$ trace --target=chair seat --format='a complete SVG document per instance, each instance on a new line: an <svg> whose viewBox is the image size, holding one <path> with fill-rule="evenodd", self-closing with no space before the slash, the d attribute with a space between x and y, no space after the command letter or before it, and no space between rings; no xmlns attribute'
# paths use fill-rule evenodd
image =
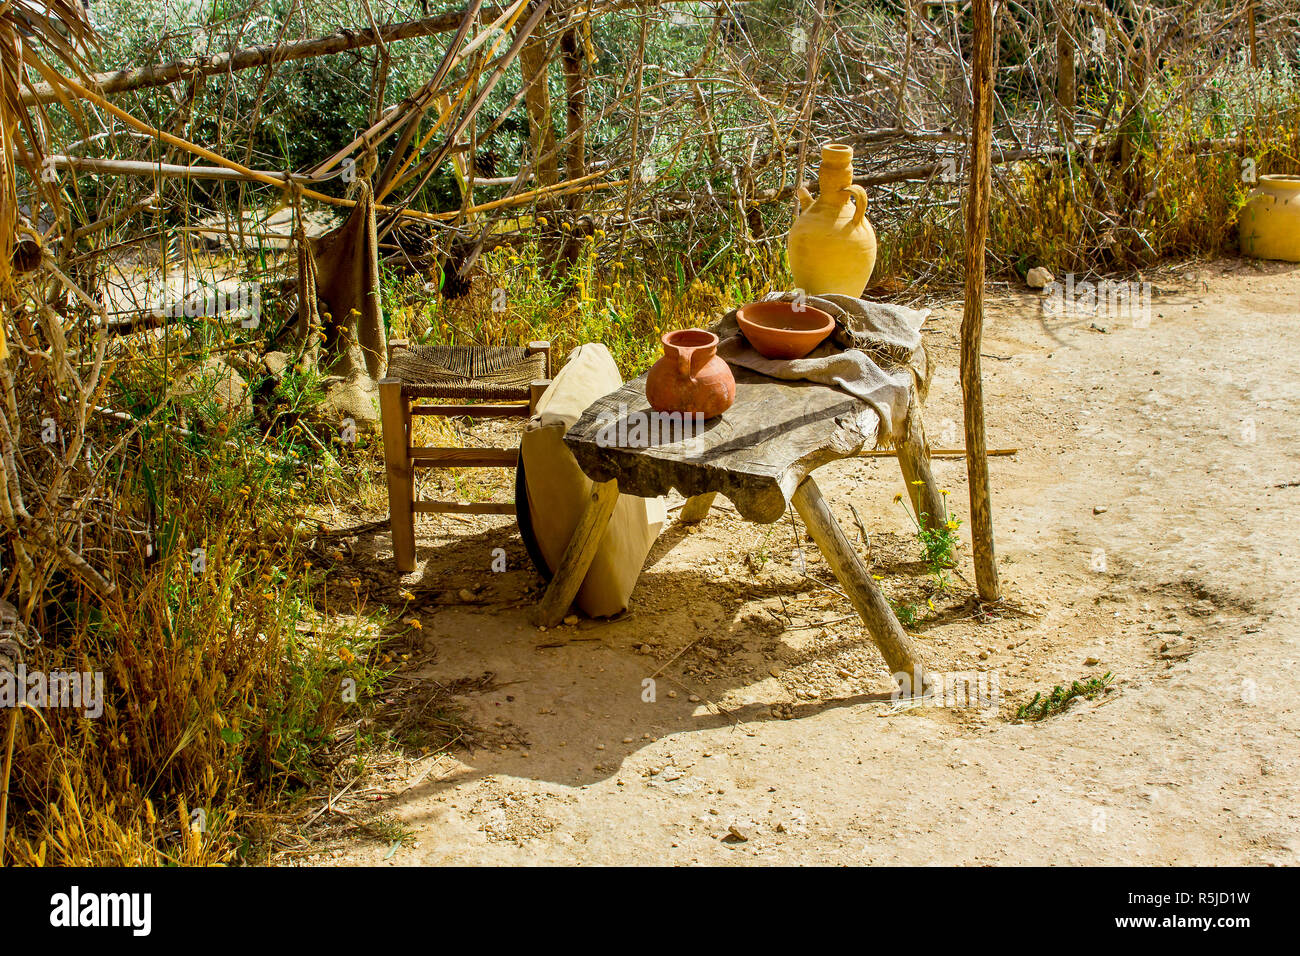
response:
<svg viewBox="0 0 1300 956"><path fill-rule="evenodd" d="M505 400L528 400L530 383L546 377L546 355L520 347L440 346L413 346L394 350L387 375L402 380L402 395L417 398L454 398L459 397Z"/></svg>

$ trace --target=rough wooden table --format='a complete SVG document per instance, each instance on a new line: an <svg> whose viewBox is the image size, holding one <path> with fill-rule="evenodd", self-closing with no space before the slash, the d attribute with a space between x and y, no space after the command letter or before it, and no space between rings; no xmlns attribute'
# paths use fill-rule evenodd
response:
<svg viewBox="0 0 1300 956"><path fill-rule="evenodd" d="M886 599L839 526L810 473L823 464L876 448L880 419L871 406L839 390L813 383L777 380L736 367L736 402L723 416L701 424L653 412L644 397L644 375L592 404L564 438L583 471L595 482L592 495L537 611L536 622L553 627L568 613L621 491L641 497L656 497L675 489L688 497L678 521L701 521L716 494L726 495L743 517L762 524L777 521L793 503L894 674L918 677L922 661L914 643L903 630ZM945 503L934 482L918 405L914 401L906 421L906 440L898 444L898 459L915 509L934 528L947 521Z"/></svg>

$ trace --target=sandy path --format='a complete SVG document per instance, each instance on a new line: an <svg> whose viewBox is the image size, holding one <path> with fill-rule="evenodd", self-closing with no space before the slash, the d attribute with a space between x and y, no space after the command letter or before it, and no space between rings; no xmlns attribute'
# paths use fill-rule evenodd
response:
<svg viewBox="0 0 1300 956"><path fill-rule="evenodd" d="M383 803L413 833L394 851L389 842L353 842L320 862L459 863L1300 863L1300 718L1297 714L1300 557L1290 511L1300 502L1300 379L1293 340L1300 303L1300 269L1229 262L1184 267L1156 278L1150 326L1098 317L1044 323L1036 296L1000 296L989 308L986 342L990 445L1023 449L992 464L1001 569L1014 612L980 625L961 606L969 588L936 601L936 618L916 626L932 667L997 669L1004 698L1001 710L892 710L885 667L842 600L793 571L791 525L752 526L718 510L696 531L666 530L624 620L540 633L525 618L536 583L508 526L485 523L426 541L425 587L486 583L487 604L445 607L426 619L424 633L439 657L428 673L442 681L494 671L497 688L465 698L471 715L498 741L492 747L443 757L421 782ZM853 502L872 534L876 570L890 589L923 587L905 514L891 499L904 487L892 460L836 462L817 477L846 528ZM939 364L926 419L935 444L957 444L956 306L938 309L926 337ZM1118 691L1037 724L1013 724L1009 717L1036 690L1109 669L1118 677ZM944 461L935 470L963 518L967 511L962 462ZM508 547L512 571L484 574L496 546ZM657 672L657 701L642 701L642 679ZM831 580L807 544L810 574Z"/></svg>

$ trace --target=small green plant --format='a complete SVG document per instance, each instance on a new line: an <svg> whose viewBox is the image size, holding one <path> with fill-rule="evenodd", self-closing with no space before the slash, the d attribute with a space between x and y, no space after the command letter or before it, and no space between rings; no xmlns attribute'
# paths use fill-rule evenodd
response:
<svg viewBox="0 0 1300 956"><path fill-rule="evenodd" d="M1015 720L1040 720L1064 710L1069 701L1077 697L1092 699L1102 694L1113 679L1113 674L1109 672L1100 677L1092 677L1083 681L1075 680L1067 687L1057 684L1045 698L1041 692L1035 692L1034 697L1027 703L1020 706L1015 715Z"/></svg>
<svg viewBox="0 0 1300 956"><path fill-rule="evenodd" d="M748 553L747 560L752 572L756 575L760 573L772 556L769 549L769 540L775 525L769 525L762 538L756 550Z"/></svg>
<svg viewBox="0 0 1300 956"><path fill-rule="evenodd" d="M916 529L922 558L939 592L945 591L951 584L948 571L955 563L955 553L958 542L958 532L961 522L955 515L950 515L945 523L936 528L929 527L929 514L923 511L916 517L903 501L903 494L895 495L895 502L902 506ZM947 497L949 492L942 489L941 494ZM912 484L922 484L918 481Z"/></svg>
<svg viewBox="0 0 1300 956"><path fill-rule="evenodd" d="M914 627L920 619L920 615L918 607L913 604L896 604L892 605L896 616L902 625L909 628Z"/></svg>

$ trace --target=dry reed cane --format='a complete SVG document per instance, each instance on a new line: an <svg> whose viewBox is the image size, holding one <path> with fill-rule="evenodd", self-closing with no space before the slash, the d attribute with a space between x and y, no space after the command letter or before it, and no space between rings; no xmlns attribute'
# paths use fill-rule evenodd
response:
<svg viewBox="0 0 1300 956"><path fill-rule="evenodd" d="M9 792L9 784L12 766L12 758L19 712L19 707L14 707L10 713L6 735L5 755L3 769L0 773L0 867L4 866L5 852L7 841L7 808Z"/></svg>

